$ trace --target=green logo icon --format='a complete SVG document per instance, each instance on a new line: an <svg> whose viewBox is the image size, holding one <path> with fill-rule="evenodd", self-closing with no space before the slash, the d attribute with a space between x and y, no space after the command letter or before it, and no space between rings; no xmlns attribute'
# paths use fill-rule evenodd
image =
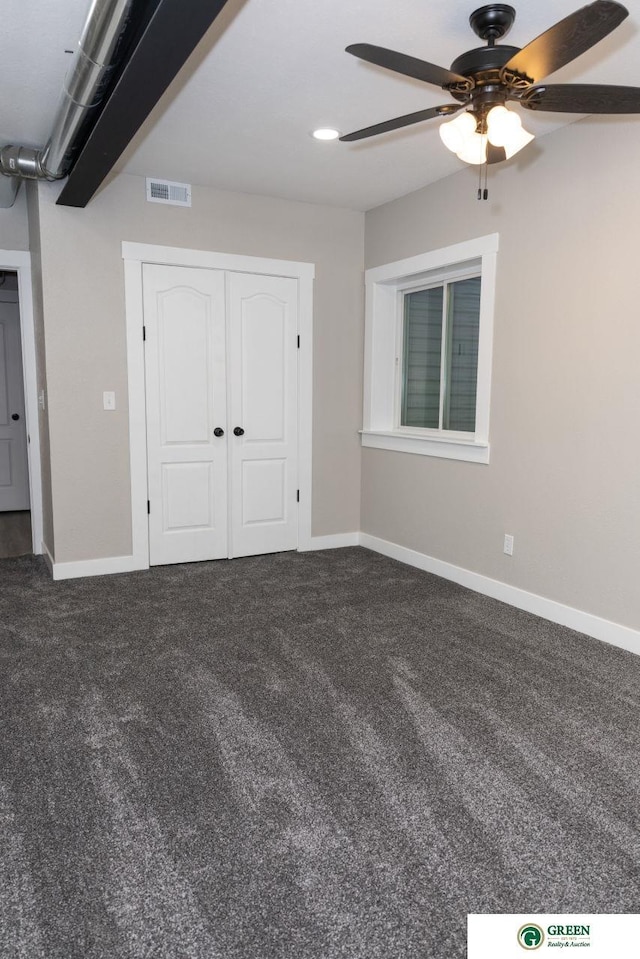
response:
<svg viewBox="0 0 640 959"><path fill-rule="evenodd" d="M527 923L518 930L517 937L518 942L521 947L526 950L533 950L537 949L543 944L544 938L544 933L541 927L533 923Z"/></svg>

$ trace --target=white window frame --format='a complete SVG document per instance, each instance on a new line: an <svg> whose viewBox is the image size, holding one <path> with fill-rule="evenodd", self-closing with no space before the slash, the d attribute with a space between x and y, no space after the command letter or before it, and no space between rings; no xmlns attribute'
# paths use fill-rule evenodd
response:
<svg viewBox="0 0 640 959"><path fill-rule="evenodd" d="M491 377L497 258L499 234L492 234L368 270L365 274L366 292L364 394L362 446L488 464L490 455L489 432ZM400 426L400 399L401 393L403 304L404 294L446 280L471 275L481 275L481 286L475 432L470 433Z"/></svg>

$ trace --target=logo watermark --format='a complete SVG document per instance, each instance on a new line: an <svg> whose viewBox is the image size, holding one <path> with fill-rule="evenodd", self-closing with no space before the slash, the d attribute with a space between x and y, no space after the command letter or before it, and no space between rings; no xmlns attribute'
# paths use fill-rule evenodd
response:
<svg viewBox="0 0 640 959"><path fill-rule="evenodd" d="M525 953L535 953L536 959L549 955L547 950L568 952L568 956L575 956L578 950L591 959L640 959L640 914L526 914L469 914L468 921L467 959L524 959Z"/></svg>
<svg viewBox="0 0 640 959"><path fill-rule="evenodd" d="M521 926L517 934L517 941L522 948L529 951L538 949L542 946L545 937L543 929L539 925L530 922Z"/></svg>

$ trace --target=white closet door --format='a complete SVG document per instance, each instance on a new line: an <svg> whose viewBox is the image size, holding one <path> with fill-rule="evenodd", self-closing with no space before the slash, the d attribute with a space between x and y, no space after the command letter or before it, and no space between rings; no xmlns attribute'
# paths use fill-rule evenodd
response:
<svg viewBox="0 0 640 959"><path fill-rule="evenodd" d="M225 366L225 281L223 272L192 268L143 265L148 455L150 561L152 565L214 559L228 556L226 371ZM226 435L215 437L215 428L223 429Z"/></svg>
<svg viewBox="0 0 640 959"><path fill-rule="evenodd" d="M229 321L229 422L231 526L230 556L241 556L297 549L297 361L298 285L295 279L247 274L229 273L227 288L227 305ZM244 431L242 435L233 434L236 428Z"/></svg>
<svg viewBox="0 0 640 959"><path fill-rule="evenodd" d="M28 510L30 506L28 472L27 444L20 335L19 307L17 303L0 302L0 511Z"/></svg>

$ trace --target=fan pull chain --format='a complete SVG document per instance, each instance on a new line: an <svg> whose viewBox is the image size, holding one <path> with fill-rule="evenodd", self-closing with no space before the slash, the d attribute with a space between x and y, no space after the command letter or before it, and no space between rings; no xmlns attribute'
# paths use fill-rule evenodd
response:
<svg viewBox="0 0 640 959"><path fill-rule="evenodd" d="M479 165L479 174L477 196L477 201L488 200L488 188L487 184L488 178L488 163L486 160L485 163ZM482 180L483 166L484 168L484 189L482 185Z"/></svg>

